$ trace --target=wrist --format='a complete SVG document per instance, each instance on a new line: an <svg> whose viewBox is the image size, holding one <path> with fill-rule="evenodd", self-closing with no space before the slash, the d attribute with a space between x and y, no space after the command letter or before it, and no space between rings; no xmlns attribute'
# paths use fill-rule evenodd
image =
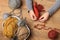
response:
<svg viewBox="0 0 60 40"><path fill-rule="evenodd" d="M48 15L50 15L48 11L44 12Z"/></svg>
<svg viewBox="0 0 60 40"><path fill-rule="evenodd" d="M45 12L46 14L47 15L50 17L50 15L48 11Z"/></svg>

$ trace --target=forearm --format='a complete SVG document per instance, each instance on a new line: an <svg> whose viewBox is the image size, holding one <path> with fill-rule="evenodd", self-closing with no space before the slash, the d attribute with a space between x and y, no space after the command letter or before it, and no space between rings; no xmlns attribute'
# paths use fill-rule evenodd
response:
<svg viewBox="0 0 60 40"><path fill-rule="evenodd" d="M56 1L56 2L48 11L50 15L51 16L60 6L60 1Z"/></svg>
<svg viewBox="0 0 60 40"><path fill-rule="evenodd" d="M33 9L32 4L32 0L26 0L26 4L27 8L29 11Z"/></svg>

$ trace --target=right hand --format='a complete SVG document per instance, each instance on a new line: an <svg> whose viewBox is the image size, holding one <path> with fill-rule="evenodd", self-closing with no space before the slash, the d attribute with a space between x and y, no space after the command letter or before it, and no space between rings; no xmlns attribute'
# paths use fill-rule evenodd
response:
<svg viewBox="0 0 60 40"><path fill-rule="evenodd" d="M33 10L30 10L29 14L32 20L36 20L37 19L35 15Z"/></svg>

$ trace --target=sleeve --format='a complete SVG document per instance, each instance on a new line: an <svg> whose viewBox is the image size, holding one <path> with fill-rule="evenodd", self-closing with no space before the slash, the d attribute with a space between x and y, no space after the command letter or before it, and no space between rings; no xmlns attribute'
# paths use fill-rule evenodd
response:
<svg viewBox="0 0 60 40"><path fill-rule="evenodd" d="M57 0L56 2L48 11L50 15L51 16L60 6L60 0Z"/></svg>
<svg viewBox="0 0 60 40"><path fill-rule="evenodd" d="M29 11L33 9L32 4L32 0L26 0L27 9L29 10Z"/></svg>

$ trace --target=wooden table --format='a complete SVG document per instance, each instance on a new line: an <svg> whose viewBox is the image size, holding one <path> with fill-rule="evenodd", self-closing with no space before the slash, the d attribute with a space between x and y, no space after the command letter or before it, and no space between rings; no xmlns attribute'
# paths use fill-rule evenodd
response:
<svg viewBox="0 0 60 40"><path fill-rule="evenodd" d="M29 40L51 40L48 38L48 34L49 30L43 30L45 29L39 30L35 28L34 29L34 25L38 24L42 24L44 23L42 23L38 21L32 21L29 16L28 13L28 11L26 7L25 1L22 3L24 3L22 7L23 9L22 8L23 12L23 17L26 17L29 25L30 25L31 33L31 37L30 35ZM0 0L0 40L9 40L7 38L3 37L2 32L3 29L2 25L3 21L3 16L4 12L11 12L9 11L13 10L8 7L8 0ZM60 10L59 8L57 12L56 10L56 13L51 17L50 18L47 22L46 24L45 22L45 24L47 27L45 28L50 28L48 27L55 28L60 29ZM45 10L48 10L55 2L55 0L36 0L35 1L39 3L37 4L42 4L45 8ZM19 12L18 8L15 12L17 14ZM60 40L60 36L59 38L56 40ZM41 27L40 25L39 27Z"/></svg>

